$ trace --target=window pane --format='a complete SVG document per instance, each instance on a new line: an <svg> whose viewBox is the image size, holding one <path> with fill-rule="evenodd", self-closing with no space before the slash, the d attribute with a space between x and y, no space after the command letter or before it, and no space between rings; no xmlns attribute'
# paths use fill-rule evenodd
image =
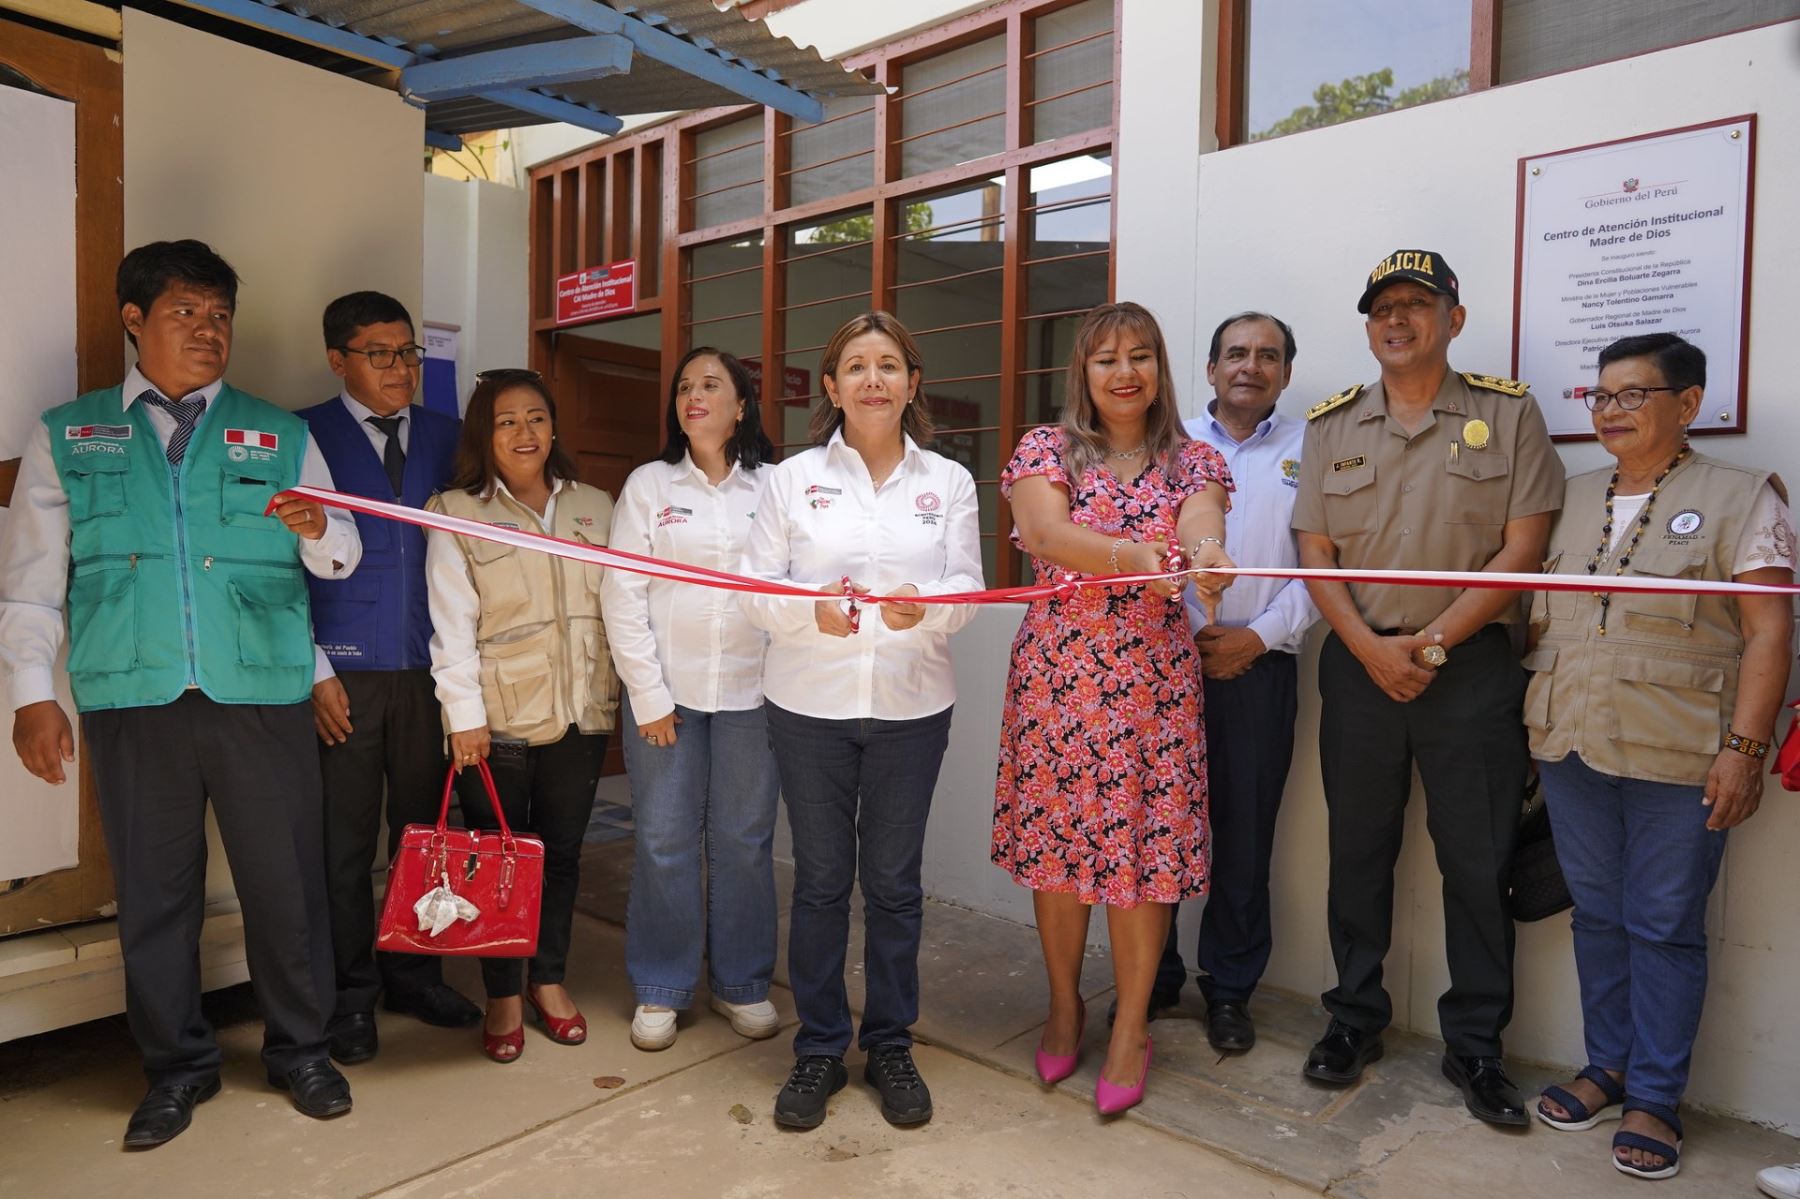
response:
<svg viewBox="0 0 1800 1199"><path fill-rule="evenodd" d="M759 110L758 114L696 134L693 141L695 158L691 178L695 228L704 228L756 215L762 211L763 146L762 139L764 119Z"/></svg>
<svg viewBox="0 0 1800 1199"><path fill-rule="evenodd" d="M1248 0L1247 139L1254 140L1336 124L1345 120L1461 94L1468 89L1471 5L1440 0L1392 0L1382 8L1381 20L1370 20L1360 5L1322 5L1313 0Z"/></svg>
<svg viewBox="0 0 1800 1199"><path fill-rule="evenodd" d="M902 299L910 289L904 285L967 275L970 271L997 270L1003 263L1004 219L1004 177L998 177L901 204L905 231L897 235L897 278Z"/></svg>
<svg viewBox="0 0 1800 1199"><path fill-rule="evenodd" d="M869 309L872 280L872 253L873 215L867 208L815 224L788 228L785 239L787 301L785 349L812 357L845 321Z"/></svg>
<svg viewBox="0 0 1800 1199"><path fill-rule="evenodd" d="M1616 0L1571 4L1564 0L1504 0L1500 16L1501 44L1499 82L1510 82L1621 58L1781 20L1800 17L1800 0L1652 0Z"/></svg>
<svg viewBox="0 0 1800 1199"><path fill-rule="evenodd" d="M1031 211L1031 237L1027 257L1032 260L1110 249L1112 236L1111 219L1112 167L1109 153L1074 157L1031 169L1029 179L1030 193L1025 204Z"/></svg>
<svg viewBox="0 0 1800 1199"><path fill-rule="evenodd" d="M762 240L760 236L694 247L686 252L689 301L686 316L689 345L710 344L746 359L761 354L762 328Z"/></svg>
<svg viewBox="0 0 1800 1199"><path fill-rule="evenodd" d="M978 378L939 377L928 370L924 387L929 403L929 411L936 428L946 433L960 429L997 427L1000 422L1001 381L997 374Z"/></svg>
<svg viewBox="0 0 1800 1199"><path fill-rule="evenodd" d="M1005 77L1005 36L1001 35L903 67L901 100L902 174L908 176L921 174L1003 151L1004 147Z"/></svg>
<svg viewBox="0 0 1800 1199"><path fill-rule="evenodd" d="M1001 467L1005 464L996 461L998 438L996 433L948 433L937 436L933 447L938 453L965 466L976 480L997 480ZM983 513L982 532L993 532L993 516L990 510Z"/></svg>
<svg viewBox="0 0 1800 1199"><path fill-rule="evenodd" d="M795 126L790 135L789 204L800 205L870 187L873 183L874 101L867 96L855 96L824 100L825 119L816 125Z"/></svg>
<svg viewBox="0 0 1800 1199"><path fill-rule="evenodd" d="M1032 128L1034 141L1039 142L1108 126L1112 116L1113 39L1111 35L1113 0L1086 0L1082 3L1041 17L1035 22L1034 43L1036 50L1032 63Z"/></svg>
<svg viewBox="0 0 1800 1199"><path fill-rule="evenodd" d="M916 336L926 364L926 379L935 421L945 428L971 423L967 414L980 413L978 425L998 425L1000 413L998 384L978 380L999 373L1004 251L1003 178L996 178L923 197L902 205L908 232L896 237L896 314ZM936 380L969 380L940 383Z"/></svg>

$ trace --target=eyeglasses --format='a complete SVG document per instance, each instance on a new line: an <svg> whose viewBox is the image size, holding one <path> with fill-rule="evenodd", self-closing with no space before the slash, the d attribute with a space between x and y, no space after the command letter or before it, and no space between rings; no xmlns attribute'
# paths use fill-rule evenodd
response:
<svg viewBox="0 0 1800 1199"><path fill-rule="evenodd" d="M1414 296L1400 301L1386 301L1373 305L1368 313L1369 319L1377 321L1386 320L1398 310L1405 316L1420 314L1426 309L1435 306L1436 302L1434 298L1422 296Z"/></svg>
<svg viewBox="0 0 1800 1199"><path fill-rule="evenodd" d="M372 368L379 370L390 369L398 359L410 367L418 367L425 358L425 351L423 347L414 344L395 349L380 348L363 350L344 346L335 347L341 352L364 355Z"/></svg>
<svg viewBox="0 0 1800 1199"><path fill-rule="evenodd" d="M1623 389L1617 392L1610 392L1591 390L1585 393L1582 400L1590 411L1600 411L1611 401L1615 401L1623 411L1633 411L1639 409L1648 399L1651 393L1660 392L1679 392L1681 388L1662 386L1658 387L1636 387Z"/></svg>
<svg viewBox="0 0 1800 1199"><path fill-rule="evenodd" d="M487 381L502 382L524 380L541 381L542 377L541 372L528 368L497 368L478 372L475 377L478 382Z"/></svg>

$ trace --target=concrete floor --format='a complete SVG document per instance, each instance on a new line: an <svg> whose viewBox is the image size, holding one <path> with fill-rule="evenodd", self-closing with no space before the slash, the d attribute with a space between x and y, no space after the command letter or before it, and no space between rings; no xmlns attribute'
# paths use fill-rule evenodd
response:
<svg viewBox="0 0 1800 1199"><path fill-rule="evenodd" d="M144 1084L122 1017L0 1045L0 1195L9 1196L533 1196L832 1196L1235 1197L1648 1194L1608 1165L1610 1125L1586 1134L1494 1131L1469 1118L1437 1070L1438 1042L1390 1034L1387 1057L1347 1092L1313 1086L1297 1069L1323 1018L1311 1004L1278 995L1258 998L1259 1047L1223 1060L1206 1046L1197 998L1152 1025L1157 1052L1146 1103L1121 1119L1103 1122L1090 1103L1106 1027L1091 1021L1082 1070L1055 1090L1031 1077L1043 985L1033 930L945 905L928 905L918 1060L936 1098L936 1118L926 1127L898 1131L884 1123L852 1053L852 1085L833 1100L827 1124L810 1134L775 1129L769 1106L790 1062L787 1036L747 1043L701 1004L684 1020L677 1045L659 1054L637 1052L626 1038L632 1002L622 971L622 916L631 842L615 837L590 843L570 983L591 1023L588 1044L570 1049L529 1031L523 1059L504 1068L480 1057L476 1037L384 1015L380 1058L349 1070L357 1103L352 1115L322 1125L299 1116L260 1078L255 1002L243 986L207 997L226 1054L224 1089L176 1142L146 1154L123 1153L118 1137ZM1681 1176L1653 1191L1660 1196L1753 1195L1756 1169L1800 1157L1795 1139L1742 1123L1694 1116ZM1096 954L1085 980L1096 1017L1110 998L1108 962ZM453 961L450 976L468 995L480 993L472 965ZM1521 1085L1538 1086L1546 1074L1520 1068ZM778 986L774 1002L791 1021L791 998ZM860 970L852 967L851 996L859 1004Z"/></svg>

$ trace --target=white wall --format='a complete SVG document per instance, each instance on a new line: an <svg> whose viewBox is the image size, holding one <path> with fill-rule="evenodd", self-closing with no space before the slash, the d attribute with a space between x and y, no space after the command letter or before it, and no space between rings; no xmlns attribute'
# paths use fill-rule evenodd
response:
<svg viewBox="0 0 1800 1199"><path fill-rule="evenodd" d="M420 320L460 326L457 361L458 405L465 405L477 371L528 364L530 342L528 292L529 192L483 181L459 181L428 174L423 177L424 300L422 308L413 310Z"/></svg>
<svg viewBox="0 0 1800 1199"><path fill-rule="evenodd" d="M128 8L124 13L124 93L125 245L189 237L209 242L243 278L229 380L246 390L291 409L320 401L339 390L326 365L320 330L322 309L335 296L361 288L388 292L418 314L422 279L421 202L423 115L392 92L247 47Z"/></svg>
<svg viewBox="0 0 1800 1199"><path fill-rule="evenodd" d="M1800 444L1800 407L1793 402L1789 348L1800 311L1790 282L1800 273L1800 242L1789 228L1800 185L1800 69L1794 49L1800 25L1789 23L1206 156L1199 160L1198 195L1170 192L1142 204L1133 160L1122 154L1120 212L1160 207L1159 215L1120 223L1121 296L1170 284L1126 273L1173 226L1186 224L1198 233L1191 279L1199 332L1237 308L1268 308L1293 324L1301 348L1283 410L1297 413L1327 394L1376 374L1354 306L1368 267L1398 245L1441 250L1458 271L1470 320L1451 357L1458 369L1509 374L1517 157L1749 112L1759 113L1755 258L1752 270L1749 421L1755 436L1706 437L1704 452L1797 474L1785 447ZM1800 979L1800 910L1791 887L1800 839L1800 803L1771 786L1761 813L1732 838L1711 914L1713 976L1689 1097L1793 1129L1800 1126L1800 1031L1788 1006ZM1317 768L1316 632L1304 664L1298 755L1283 811L1275 864L1275 951L1267 982L1309 995L1335 981L1323 928L1326 824ZM1436 1033L1435 999L1447 984L1439 885L1418 793L1409 813L1408 841L1399 872L1394 946L1387 975L1399 1023ZM1584 1061L1568 918L1520 927L1516 977L1519 1005L1506 1045L1518 1057L1565 1063ZM1610 461L1595 445L1563 447L1571 474ZM1191 407L1203 402L1203 376L1193 367L1184 392ZM1128 135L1143 118L1126 91ZM1127 62L1141 29L1127 24Z"/></svg>

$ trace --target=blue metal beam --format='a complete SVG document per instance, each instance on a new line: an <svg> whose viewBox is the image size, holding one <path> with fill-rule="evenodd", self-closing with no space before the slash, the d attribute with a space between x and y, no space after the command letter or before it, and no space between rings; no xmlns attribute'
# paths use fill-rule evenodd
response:
<svg viewBox="0 0 1800 1199"><path fill-rule="evenodd" d="M456 153L464 148L463 139L458 135L443 132L426 128L424 136L425 144L429 147Z"/></svg>
<svg viewBox="0 0 1800 1199"><path fill-rule="evenodd" d="M347 29L297 15L255 0L175 0L186 6L227 18L353 58L392 68L404 68L415 62L415 55L381 40L364 36Z"/></svg>
<svg viewBox="0 0 1800 1199"><path fill-rule="evenodd" d="M417 63L401 71L400 92L423 102L473 95L497 87L527 88L604 77L630 71L632 45L624 36L605 34L468 54L451 59Z"/></svg>
<svg viewBox="0 0 1800 1199"><path fill-rule="evenodd" d="M749 101L765 105L806 122L818 122L824 117L823 102L739 63L730 62L645 21L627 17L595 0L518 0L523 5L593 33L621 33L631 41L638 51L653 59L731 91Z"/></svg>
<svg viewBox="0 0 1800 1199"><path fill-rule="evenodd" d="M561 121L605 135L617 133L622 127L622 122L610 114L524 88L489 88L477 93L483 99L552 121Z"/></svg>

